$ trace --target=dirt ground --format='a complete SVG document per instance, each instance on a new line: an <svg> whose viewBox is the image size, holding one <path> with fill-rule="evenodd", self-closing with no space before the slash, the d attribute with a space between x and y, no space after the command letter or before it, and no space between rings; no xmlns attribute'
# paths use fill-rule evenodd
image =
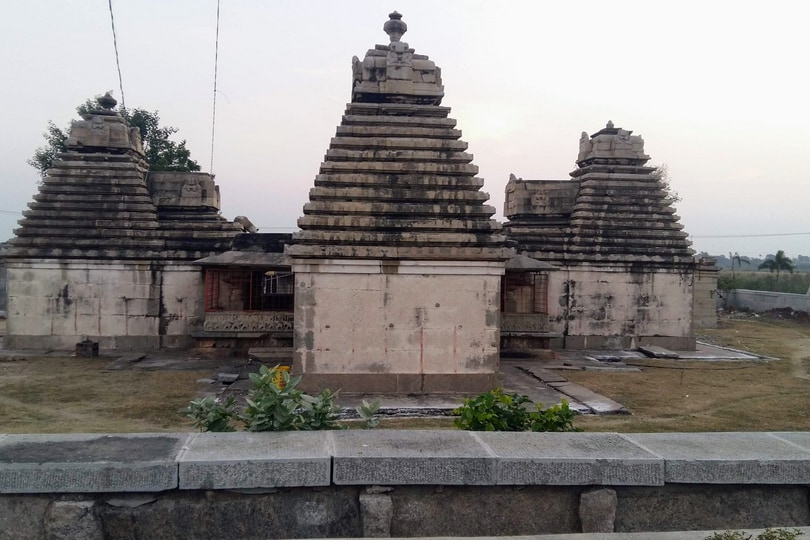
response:
<svg viewBox="0 0 810 540"><path fill-rule="evenodd" d="M660 431L723 431L810 430L810 323L806 321L749 317L740 319L724 318L719 329L701 331L701 340L775 357L782 360L747 362L686 362L674 360L638 360L643 372L565 371L564 376L623 404L633 412L629 415L599 416L580 416L574 424L587 431L651 432ZM201 387L197 380L212 376L212 370L148 370L140 369L106 370L114 358L80 358L50 355L42 357L0 357L0 433L132 432L193 431L189 421L180 413ZM393 419L380 427L405 428L428 428L451 427L451 419L413 420Z"/></svg>

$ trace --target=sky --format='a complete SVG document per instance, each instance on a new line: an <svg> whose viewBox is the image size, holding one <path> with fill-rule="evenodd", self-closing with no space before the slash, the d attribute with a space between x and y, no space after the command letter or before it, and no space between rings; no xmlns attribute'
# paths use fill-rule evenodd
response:
<svg viewBox="0 0 810 540"><path fill-rule="evenodd" d="M501 222L505 186L511 173L525 179L568 179L575 165L581 131L596 133L608 120L643 137L653 165L667 164L673 189L682 197L677 212L697 252L762 256L784 250L788 256L810 255L810 138L810 75L807 69L806 21L810 7L805 1L606 1L354 0L220 0L216 114L212 156L212 120L217 0L112 0L125 105L159 112L162 123L176 127L204 172L213 172L221 191L223 216L247 215L262 232L292 232L351 94L351 59L388 40L381 28L392 10L401 12L409 30L402 39L441 67L446 105L456 119ZM0 26L0 103L5 104L0 123L0 241L9 238L37 189L38 173L25 162L44 141L42 134L50 120L63 127L76 118L75 107L90 97L110 90L121 101L108 0L4 0Z"/></svg>

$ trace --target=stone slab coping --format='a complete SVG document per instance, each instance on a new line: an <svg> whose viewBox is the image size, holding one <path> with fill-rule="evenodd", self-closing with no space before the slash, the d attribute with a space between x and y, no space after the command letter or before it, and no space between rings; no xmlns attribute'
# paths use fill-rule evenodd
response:
<svg viewBox="0 0 810 540"><path fill-rule="evenodd" d="M631 434L625 435L629 440L661 456L665 462L665 481L670 483L749 484L810 484L810 433L746 433L681 433Z"/></svg>
<svg viewBox="0 0 810 540"><path fill-rule="evenodd" d="M328 486L331 481L331 432L322 432L236 433L203 433L192 436L178 458L179 468L179 489L243 489L281 487Z"/></svg>
<svg viewBox="0 0 810 540"><path fill-rule="evenodd" d="M638 446L619 434L605 433L546 433L539 436L534 433L478 432L474 435L493 452L497 460L496 483L500 485L664 485L664 461L658 456Z"/></svg>
<svg viewBox="0 0 810 540"><path fill-rule="evenodd" d="M570 485L659 486L668 483L724 484L810 484L810 432L752 433L693 433L629 434L603 433L494 433L447 430L353 430L339 431L263 433L200 433L14 435L0 433L0 493L154 492L173 489L247 489L339 485Z"/></svg>
<svg viewBox="0 0 810 540"><path fill-rule="evenodd" d="M177 456L190 434L153 433L149 434L108 434L8 435L0 439L0 493L131 492L152 492L176 488L178 483Z"/></svg>

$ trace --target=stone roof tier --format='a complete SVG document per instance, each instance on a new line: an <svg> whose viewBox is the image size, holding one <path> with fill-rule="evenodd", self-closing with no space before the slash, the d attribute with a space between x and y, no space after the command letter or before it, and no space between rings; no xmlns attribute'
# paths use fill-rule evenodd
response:
<svg viewBox="0 0 810 540"><path fill-rule="evenodd" d="M644 139L609 122L607 126L592 135L582 134L576 168L569 181L536 181L511 178L506 190L505 215L509 220L504 227L510 239L517 242L519 252L541 260L571 265L592 263L643 264L654 266L677 266L694 264L694 253L656 168L647 166L650 157L644 153Z"/></svg>
<svg viewBox="0 0 810 540"><path fill-rule="evenodd" d="M495 208L485 204L490 195L481 191L484 181L476 177L478 171L448 108L440 105L444 93L439 68L425 56L417 55L399 38L408 28L395 11L385 26L392 43L369 50L363 62L355 58L353 63L354 83L352 98L327 152L298 224L301 230L295 234L287 252L294 257L506 260L510 255L499 223L493 219Z"/></svg>

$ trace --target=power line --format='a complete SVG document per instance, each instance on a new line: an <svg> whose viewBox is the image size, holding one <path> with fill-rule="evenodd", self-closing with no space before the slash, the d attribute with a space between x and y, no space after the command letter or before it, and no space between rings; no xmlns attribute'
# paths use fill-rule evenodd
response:
<svg viewBox="0 0 810 540"><path fill-rule="evenodd" d="M214 75L213 84L213 95L212 118L211 145L211 152L209 173L213 175L214 148L215 134L216 108L217 86L218 58L218 41L220 17L220 0L217 0L216 24L215 45Z"/></svg>
<svg viewBox="0 0 810 540"><path fill-rule="evenodd" d="M792 232L790 233L780 233L758 234L723 235L692 235L692 238L699 238L703 239L712 238L718 239L725 238L749 238L770 237L789 236L793 236L810 235L810 232Z"/></svg>
<svg viewBox="0 0 810 540"><path fill-rule="evenodd" d="M108 0L109 10L111 19L111 23L113 38L117 70L119 81L119 87L121 95L121 108L126 110L125 103L125 98L123 88L122 78L122 74L120 66L119 55L117 44L116 29L115 31L114 17L112 4L112 0Z"/></svg>

